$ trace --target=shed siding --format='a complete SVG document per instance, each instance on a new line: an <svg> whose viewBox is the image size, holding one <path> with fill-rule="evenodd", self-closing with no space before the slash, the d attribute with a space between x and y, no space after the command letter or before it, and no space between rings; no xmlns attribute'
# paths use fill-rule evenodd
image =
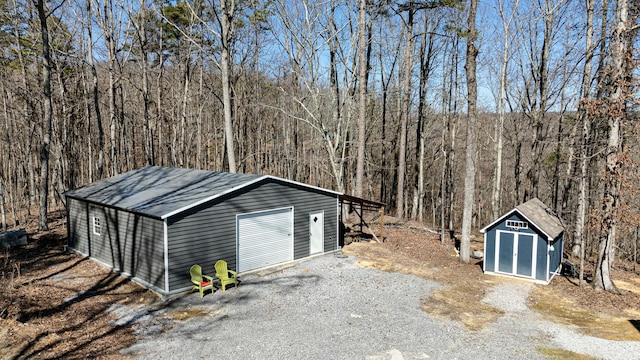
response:
<svg viewBox="0 0 640 360"><path fill-rule="evenodd" d="M315 211L325 211L324 238L325 252L335 250L337 246L337 195L271 179L269 179L242 189L237 193L222 197L183 212L168 219L169 291L177 291L190 286L189 269L193 264L201 264L206 275L214 272L213 265L216 260L223 259L227 262L230 269L236 270L236 215L285 207L293 207L294 225L294 260L309 256L309 240L308 213Z"/></svg>
<svg viewBox="0 0 640 360"><path fill-rule="evenodd" d="M494 272L495 267L495 251L496 241L495 239L496 235L496 231L492 230L485 233L485 237L486 241L485 246L485 254L483 263L484 271Z"/></svg>
<svg viewBox="0 0 640 360"><path fill-rule="evenodd" d="M536 262L537 260L536 269L536 274L535 278L538 280L547 281L548 264L547 261L548 250L547 243L546 239L542 237L538 237L537 252Z"/></svg>
<svg viewBox="0 0 640 360"><path fill-rule="evenodd" d="M67 198L69 216L68 220L69 232L68 247L108 265L117 270L132 276L161 290L165 288L164 280L163 221L123 211L91 204L75 199ZM100 219L101 225L101 235L96 235L93 231L93 217Z"/></svg>
<svg viewBox="0 0 640 360"><path fill-rule="evenodd" d="M482 230L485 232L485 244L484 271L491 273L498 271L505 273L505 270L495 269L497 263L499 263L496 257L496 239L498 231L515 232L522 234L537 234L537 241L534 243L535 253L534 263L535 273L531 275L538 281L549 282L553 277L560 266L562 261L563 239L563 231L552 241L549 240L547 235L539 228L540 224L531 223L520 214L517 209L514 209ZM512 229L506 226L506 222L511 220L528 222L528 229ZM513 276L527 277L528 273L525 271L528 264L526 261L527 257L522 257L525 261L522 265L518 262L518 271ZM505 246L504 253L501 245L499 256L506 256L503 258L508 269L507 259L509 253L513 254L513 250ZM519 261L522 251L527 251L529 247L520 249L517 253ZM549 243L554 247L554 251L550 251ZM529 214L532 222L535 217Z"/></svg>
<svg viewBox="0 0 640 360"><path fill-rule="evenodd" d="M550 279L554 276L554 272L557 271L560 266L562 261L563 241L562 237L555 240L552 244L554 248L554 251L550 251L549 255L549 261L550 265L549 268L548 279Z"/></svg>

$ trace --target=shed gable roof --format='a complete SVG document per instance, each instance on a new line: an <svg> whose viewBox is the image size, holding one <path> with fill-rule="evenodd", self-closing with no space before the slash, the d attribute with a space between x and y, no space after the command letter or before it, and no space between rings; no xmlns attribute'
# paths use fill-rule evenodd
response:
<svg viewBox="0 0 640 360"><path fill-rule="evenodd" d="M559 236L564 230L564 226L561 219L549 208L541 201L537 197L530 200L517 206L512 210L508 212L481 230L483 233L498 223L502 222L506 218L515 212L519 213L523 217L547 235L548 240L552 240Z"/></svg>
<svg viewBox="0 0 640 360"><path fill-rule="evenodd" d="M140 213L159 218L165 218L221 196L248 186L264 179L275 179L286 182L293 183L306 187L318 189L309 185L301 184L265 175L242 174L152 166L148 166L99 181L65 193L69 197ZM329 193L335 193L329 190L320 189Z"/></svg>

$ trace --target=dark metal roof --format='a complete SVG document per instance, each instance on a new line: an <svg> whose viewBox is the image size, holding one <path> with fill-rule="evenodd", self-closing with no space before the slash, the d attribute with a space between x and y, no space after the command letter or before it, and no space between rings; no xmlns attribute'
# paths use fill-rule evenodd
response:
<svg viewBox="0 0 640 360"><path fill-rule="evenodd" d="M559 236L564 230L564 226L562 220L553 211L537 198L534 198L522 204L521 204L482 229L481 232L484 232L509 216L515 211L517 212L547 235L548 240L552 240Z"/></svg>
<svg viewBox="0 0 640 360"><path fill-rule="evenodd" d="M342 194L339 198L340 201L344 203L358 204L369 210L376 210L382 207L386 207L386 204L353 196L344 194Z"/></svg>
<svg viewBox="0 0 640 360"><path fill-rule="evenodd" d="M148 166L119 175L64 193L69 197L118 208L159 218L165 218L213 199L264 179L274 179L311 188L319 189L312 186L264 175L243 174L151 166ZM329 190L320 189L327 192L335 193Z"/></svg>

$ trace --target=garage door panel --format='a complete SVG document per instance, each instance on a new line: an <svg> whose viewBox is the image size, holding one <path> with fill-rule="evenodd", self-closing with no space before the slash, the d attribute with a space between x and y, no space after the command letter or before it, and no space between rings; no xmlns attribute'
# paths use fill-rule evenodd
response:
<svg viewBox="0 0 640 360"><path fill-rule="evenodd" d="M265 241L254 245L246 246L242 246L240 254L242 261L247 257L252 257L268 253L272 254L280 250L283 251L289 251L288 239L280 239L282 240L269 241Z"/></svg>
<svg viewBox="0 0 640 360"><path fill-rule="evenodd" d="M246 271L293 260L293 226L292 216L293 212L291 208L286 208L255 213L239 215L237 219L238 263L238 272Z"/></svg>
<svg viewBox="0 0 640 360"><path fill-rule="evenodd" d="M276 264L289 261L291 260L291 256L289 251L271 252L269 258L265 257L261 254L252 254L254 255L248 254L242 258L241 264L250 264L251 268L242 270L240 271L246 271Z"/></svg>
<svg viewBox="0 0 640 360"><path fill-rule="evenodd" d="M257 234L241 234L243 242L243 246L247 247L258 246L264 243L271 243L286 240L288 237L288 233L283 233L285 234L274 232L264 231ZM260 231L259 229L255 231Z"/></svg>

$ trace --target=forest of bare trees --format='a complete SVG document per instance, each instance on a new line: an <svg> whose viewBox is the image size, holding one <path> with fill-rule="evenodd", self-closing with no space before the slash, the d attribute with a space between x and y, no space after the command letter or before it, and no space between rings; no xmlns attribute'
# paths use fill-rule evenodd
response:
<svg viewBox="0 0 640 360"><path fill-rule="evenodd" d="M524 201L537 196L564 219L566 252L596 262L596 286L615 292L615 286L607 281L609 268L619 259L637 264L640 216L638 124L635 120L638 4L629 0L500 0L483 2L447 0L356 1L334 0L189 0L185 1L113 0L0 0L0 202L2 229L15 227L38 214L41 231L47 228L47 211L65 206L62 192L148 164L247 173L270 174L383 202L391 216L422 222L447 234L463 229L463 238Z"/></svg>

